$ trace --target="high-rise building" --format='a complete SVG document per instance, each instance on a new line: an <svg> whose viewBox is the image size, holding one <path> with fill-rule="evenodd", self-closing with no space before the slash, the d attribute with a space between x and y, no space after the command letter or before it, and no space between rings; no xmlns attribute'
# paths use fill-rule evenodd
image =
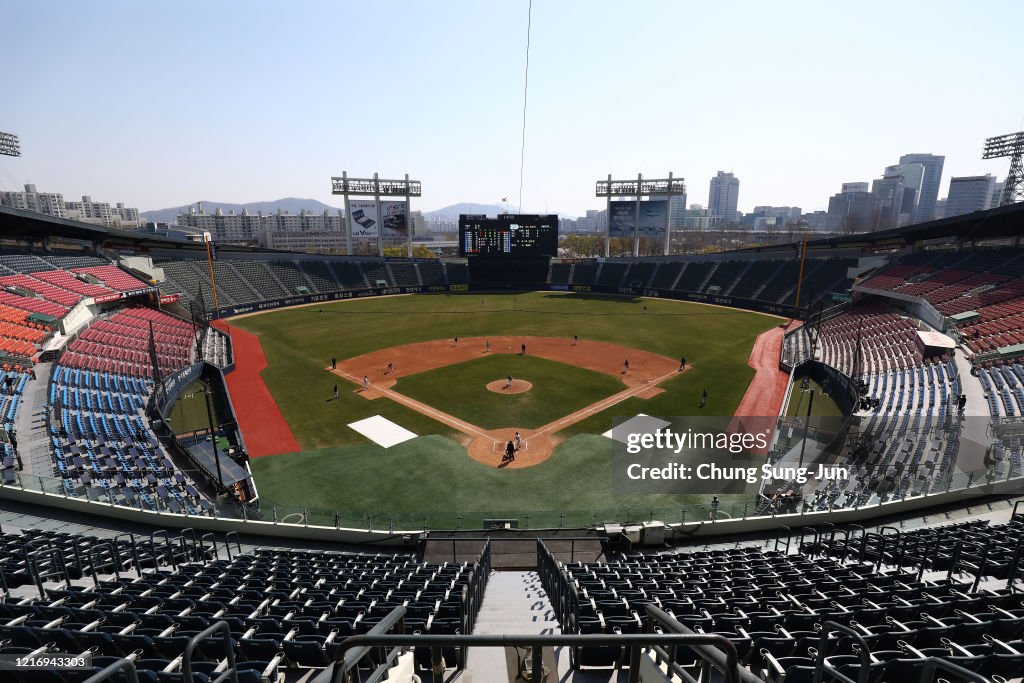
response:
<svg viewBox="0 0 1024 683"><path fill-rule="evenodd" d="M122 203L118 203L113 207L107 202L94 202L90 196L83 196L81 202L65 201L61 193L39 193L34 184L26 184L23 192L8 192L0 193L0 203L19 209L106 227L131 230L136 230L142 225L138 209L126 206Z"/></svg>
<svg viewBox="0 0 1024 683"><path fill-rule="evenodd" d="M868 232L877 229L881 207L881 201L875 193L867 191L867 183L843 183L844 191L830 197L827 214L828 218L826 225L827 231L837 231L845 233Z"/></svg>
<svg viewBox="0 0 1024 683"><path fill-rule="evenodd" d="M713 219L711 218L709 210L698 204L691 204L684 214L684 228L690 230L710 230L713 226Z"/></svg>
<svg viewBox="0 0 1024 683"><path fill-rule="evenodd" d="M137 230L142 224L137 208L127 207L121 202L116 203L113 207L107 202L94 202L90 196L83 196L81 202L71 201L66 201L67 218L78 221L122 229Z"/></svg>
<svg viewBox="0 0 1024 683"><path fill-rule="evenodd" d="M19 210L35 212L62 218L67 218L65 202L62 193L39 193L34 184L25 184L23 192L0 192L0 203Z"/></svg>
<svg viewBox="0 0 1024 683"><path fill-rule="evenodd" d="M903 178L903 192L900 198L900 219L898 223L902 225L919 222L917 217L919 206L919 200L921 195L926 168L922 163L909 163L887 166L883 176L891 176L898 175ZM907 193L912 190L912 194Z"/></svg>
<svg viewBox="0 0 1024 683"><path fill-rule="evenodd" d="M997 208L1000 204L1005 185L1005 179L1004 181L994 183L992 198L988 208Z"/></svg>
<svg viewBox="0 0 1024 683"><path fill-rule="evenodd" d="M671 230L685 227L686 215L686 209L687 193L673 195L670 201L669 210L669 221Z"/></svg>
<svg viewBox="0 0 1024 683"><path fill-rule="evenodd" d="M218 208L213 215L206 213L200 205L190 208L188 212L178 214L176 221L178 225L208 231L217 242L246 244L256 241L262 233L282 233L295 232L318 233L341 232L345 230L344 219L340 210L332 214L329 210L319 213L303 209L298 215L281 210L268 214L261 212L254 214L243 208L240 214L233 211L226 212ZM286 240L292 238L280 238Z"/></svg>
<svg viewBox="0 0 1024 683"><path fill-rule="evenodd" d="M711 217L720 223L733 224L738 221L737 209L738 205L739 179L735 177L733 173L727 173L719 171L715 177L711 179L708 206Z"/></svg>
<svg viewBox="0 0 1024 683"><path fill-rule="evenodd" d="M950 217L988 209L991 204L996 178L989 174L981 176L951 177L945 213L946 217Z"/></svg>
<svg viewBox="0 0 1024 683"><path fill-rule="evenodd" d="M903 154L899 160L899 164L920 164L924 166L924 175L917 205L916 222L924 222L930 220L934 217L935 207L941 182L944 162L944 156L922 153Z"/></svg>
<svg viewBox="0 0 1024 683"><path fill-rule="evenodd" d="M933 219L938 220L946 217L946 205L947 201L946 198L936 200L934 213L933 215Z"/></svg>
<svg viewBox="0 0 1024 683"><path fill-rule="evenodd" d="M759 213L766 217L773 217L777 218L780 224L798 221L802 215L802 211L801 207L780 206L755 206L753 213L757 214Z"/></svg>
<svg viewBox="0 0 1024 683"><path fill-rule="evenodd" d="M901 226L901 215L904 203L904 192L903 175L887 175L872 182L872 192L879 201L879 215L877 229L895 228Z"/></svg>

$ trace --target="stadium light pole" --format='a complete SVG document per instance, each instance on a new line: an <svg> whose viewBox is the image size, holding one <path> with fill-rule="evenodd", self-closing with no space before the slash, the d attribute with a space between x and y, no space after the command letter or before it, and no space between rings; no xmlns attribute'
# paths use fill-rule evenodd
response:
<svg viewBox="0 0 1024 683"><path fill-rule="evenodd" d="M0 131L0 155L15 157L21 156L20 140L17 135Z"/></svg>
<svg viewBox="0 0 1024 683"><path fill-rule="evenodd" d="M982 159L1009 158L1011 162L1009 171L1006 178L999 206L1005 206L1024 200L1024 130L1014 133L992 137L986 139Z"/></svg>

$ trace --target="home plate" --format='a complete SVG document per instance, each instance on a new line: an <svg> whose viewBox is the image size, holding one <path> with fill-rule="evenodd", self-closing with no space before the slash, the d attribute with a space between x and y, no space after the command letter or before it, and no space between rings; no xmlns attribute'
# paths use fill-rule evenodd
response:
<svg viewBox="0 0 1024 683"><path fill-rule="evenodd" d="M348 424L349 427L381 446L387 448L414 438L416 434L379 415Z"/></svg>
<svg viewBox="0 0 1024 683"><path fill-rule="evenodd" d="M626 434L635 433L653 433L657 430L669 426L670 422L641 413L632 418L623 421L612 429L602 433L602 436L624 443L627 441Z"/></svg>

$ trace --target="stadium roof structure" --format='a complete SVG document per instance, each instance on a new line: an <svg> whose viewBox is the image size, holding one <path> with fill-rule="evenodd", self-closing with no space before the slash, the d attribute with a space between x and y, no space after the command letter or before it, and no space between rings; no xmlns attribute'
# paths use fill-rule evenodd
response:
<svg viewBox="0 0 1024 683"><path fill-rule="evenodd" d="M0 224L3 228L3 235L16 238L39 239L55 236L79 240L85 240L101 242L116 239L130 240L135 242L146 241L158 242L163 245L188 244L190 241L158 236L132 231L109 228L0 205Z"/></svg>
<svg viewBox="0 0 1024 683"><path fill-rule="evenodd" d="M141 232L109 228L0 205L0 236L16 240L39 241L54 237L92 242L113 250L128 249L145 252L156 251L198 252L204 250L204 242L168 237ZM279 251L233 245L217 244L218 252L247 253L283 253Z"/></svg>

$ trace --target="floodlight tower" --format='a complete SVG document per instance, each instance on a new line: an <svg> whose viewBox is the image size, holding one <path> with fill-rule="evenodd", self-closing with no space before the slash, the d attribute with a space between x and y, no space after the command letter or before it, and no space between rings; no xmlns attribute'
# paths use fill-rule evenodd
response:
<svg viewBox="0 0 1024 683"><path fill-rule="evenodd" d="M1020 201L1024 201L1024 130L1016 133L987 138L982 159L1005 158L1010 158L1010 169L1007 176L999 206L1004 206Z"/></svg>
<svg viewBox="0 0 1024 683"><path fill-rule="evenodd" d="M0 131L0 155L16 157L21 156L20 142L17 135Z"/></svg>

